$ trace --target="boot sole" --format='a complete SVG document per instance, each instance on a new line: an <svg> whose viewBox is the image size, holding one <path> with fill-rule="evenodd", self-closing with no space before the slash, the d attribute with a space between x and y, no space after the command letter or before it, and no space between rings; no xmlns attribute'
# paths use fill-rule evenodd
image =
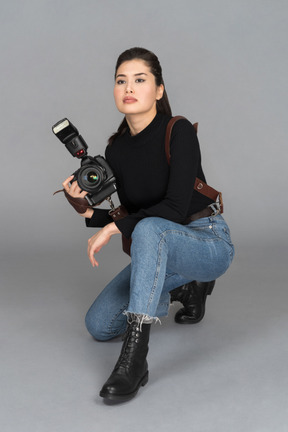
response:
<svg viewBox="0 0 288 432"><path fill-rule="evenodd" d="M204 313L199 317L196 319L191 318L189 315L185 315L184 313L179 316L179 319L175 314L174 320L177 324L186 325L191 325L199 323L204 317L205 315L205 313ZM182 310L180 309L178 312L179 312Z"/></svg>
<svg viewBox="0 0 288 432"><path fill-rule="evenodd" d="M127 401L135 397L139 390L140 386L145 386L148 382L149 376L149 372L147 371L146 373L140 381L135 391L131 393L127 394L116 394L100 391L100 397L110 400L110 401L121 402Z"/></svg>

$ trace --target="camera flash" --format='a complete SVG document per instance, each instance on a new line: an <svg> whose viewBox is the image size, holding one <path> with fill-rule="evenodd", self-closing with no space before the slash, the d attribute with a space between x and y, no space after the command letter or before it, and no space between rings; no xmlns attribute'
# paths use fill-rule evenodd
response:
<svg viewBox="0 0 288 432"><path fill-rule="evenodd" d="M53 129L54 134L56 134L63 130L65 128L69 126L69 122L66 118L65 120L61 122L61 123L54 126Z"/></svg>

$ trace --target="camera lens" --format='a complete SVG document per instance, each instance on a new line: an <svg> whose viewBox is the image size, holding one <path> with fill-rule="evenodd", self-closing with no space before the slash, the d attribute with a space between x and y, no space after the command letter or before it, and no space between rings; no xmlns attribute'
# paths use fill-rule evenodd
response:
<svg viewBox="0 0 288 432"><path fill-rule="evenodd" d="M84 180L88 182L92 185L95 185L98 181L99 177L97 173L95 171L91 171L86 174L85 173Z"/></svg>
<svg viewBox="0 0 288 432"><path fill-rule="evenodd" d="M90 167L92 166L88 166L86 167L82 167L80 170L78 177L78 183L80 188L86 191L91 193L95 193L102 189L105 178L103 171L100 167L96 166Z"/></svg>

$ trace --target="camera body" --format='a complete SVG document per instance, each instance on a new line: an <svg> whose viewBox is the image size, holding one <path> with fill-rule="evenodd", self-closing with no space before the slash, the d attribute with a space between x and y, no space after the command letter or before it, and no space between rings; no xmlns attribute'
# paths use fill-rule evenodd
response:
<svg viewBox="0 0 288 432"><path fill-rule="evenodd" d="M116 184L116 180L110 167L105 158L99 155L94 157L89 156L87 153L88 146L74 125L66 118L56 123L52 128L52 131L65 146L72 156L81 159L81 167L73 173L74 177L73 181L77 181L80 188L88 193L85 198L91 206L97 205L117 191Z"/></svg>
<svg viewBox="0 0 288 432"><path fill-rule="evenodd" d="M73 173L74 177L73 181L77 180L79 187L83 190L87 191L89 193L86 196L88 203L92 206L99 204L108 197L116 191L116 181L112 171L110 167L106 161L102 156L98 155L99 156L91 157L87 156L81 160L81 168Z"/></svg>

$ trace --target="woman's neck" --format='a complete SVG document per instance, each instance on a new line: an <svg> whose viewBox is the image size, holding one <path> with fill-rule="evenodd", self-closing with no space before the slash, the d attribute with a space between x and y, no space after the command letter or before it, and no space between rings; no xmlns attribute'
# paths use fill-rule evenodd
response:
<svg viewBox="0 0 288 432"><path fill-rule="evenodd" d="M154 113L154 111L149 113L149 114L146 113L141 115L139 114L134 114L126 115L126 120L128 124L130 131L131 135L134 136L138 134L142 131L152 122L155 117L157 113L156 109Z"/></svg>

